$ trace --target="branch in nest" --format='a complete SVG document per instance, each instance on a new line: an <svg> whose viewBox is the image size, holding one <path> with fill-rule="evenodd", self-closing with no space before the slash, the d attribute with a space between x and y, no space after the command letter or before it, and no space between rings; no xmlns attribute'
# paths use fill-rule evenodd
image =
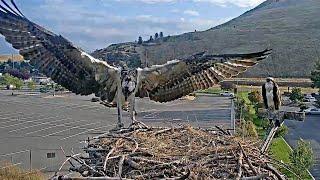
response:
<svg viewBox="0 0 320 180"><path fill-rule="evenodd" d="M238 172L236 178L236 180L240 180L240 179L242 175L242 167L241 169L242 165L243 161L242 163L243 155L242 150L241 152L240 150L238 159L237 172Z"/></svg>
<svg viewBox="0 0 320 180"><path fill-rule="evenodd" d="M258 174L256 170L249 159L242 146L240 142L238 142L240 148L244 156L246 161L249 165L249 166L251 169L255 174L255 175L259 175Z"/></svg>
<svg viewBox="0 0 320 180"><path fill-rule="evenodd" d="M260 175L255 176L245 177L241 178L241 180L260 180L269 176L266 174L262 174Z"/></svg>

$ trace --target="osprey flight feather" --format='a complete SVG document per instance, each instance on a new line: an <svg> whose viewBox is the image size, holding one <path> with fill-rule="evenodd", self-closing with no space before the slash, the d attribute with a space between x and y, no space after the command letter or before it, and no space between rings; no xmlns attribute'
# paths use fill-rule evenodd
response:
<svg viewBox="0 0 320 180"><path fill-rule="evenodd" d="M259 52L244 54L231 54L215 55L203 53L198 53L187 58L175 59L161 65L154 65L150 67L129 69L121 67L115 67L110 65L106 62L95 58L75 46L61 35L57 35L45 29L26 18L12 0L10 4L4 0L0 0L4 3L0 7L0 33L4 36L6 41L19 51L19 53L41 72L69 90L77 94L84 95L94 94L104 100L112 101L116 98L118 106L118 126L122 127L121 116L121 103L120 98L123 97L131 103L130 115L133 122L136 122L134 116L134 104L135 96L144 97L149 97L152 101L163 102L172 101L195 91L208 88L226 79L234 77L255 65L261 60L265 59L271 52L269 49Z"/></svg>

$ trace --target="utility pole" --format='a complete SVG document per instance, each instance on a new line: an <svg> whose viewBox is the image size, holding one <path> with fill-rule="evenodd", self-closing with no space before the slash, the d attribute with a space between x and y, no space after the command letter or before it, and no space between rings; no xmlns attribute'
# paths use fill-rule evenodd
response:
<svg viewBox="0 0 320 180"><path fill-rule="evenodd" d="M14 69L14 58L13 54L11 54L12 60L12 65L13 67L12 68Z"/></svg>
<svg viewBox="0 0 320 180"><path fill-rule="evenodd" d="M145 67L148 67L148 53L146 48L145 51Z"/></svg>

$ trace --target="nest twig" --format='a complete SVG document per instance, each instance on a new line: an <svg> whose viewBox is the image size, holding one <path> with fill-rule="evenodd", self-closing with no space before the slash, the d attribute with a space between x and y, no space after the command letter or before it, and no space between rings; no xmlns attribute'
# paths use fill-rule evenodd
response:
<svg viewBox="0 0 320 180"><path fill-rule="evenodd" d="M211 130L195 129L189 126L175 128L160 128L134 129L130 131L121 131L105 134L90 142L88 146L85 150L89 155L89 157L78 159L79 167L72 170L79 172L81 176L95 178L106 177L106 179L257 179L261 178L268 179L277 179L282 176L274 168L270 167L271 159L269 156L260 153L258 146L255 146L256 142L249 140L244 141L239 138L229 135L221 129L215 131Z"/></svg>

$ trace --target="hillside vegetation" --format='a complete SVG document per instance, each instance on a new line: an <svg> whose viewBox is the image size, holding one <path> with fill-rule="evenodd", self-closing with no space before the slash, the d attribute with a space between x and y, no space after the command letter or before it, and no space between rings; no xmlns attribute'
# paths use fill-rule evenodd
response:
<svg viewBox="0 0 320 180"><path fill-rule="evenodd" d="M95 51L93 55L99 58L106 59L124 59L129 62L134 61L135 66L139 60L143 65L160 64L172 59L190 55L199 52L205 51L216 54L229 53L245 53L262 50L266 48L271 48L274 50L272 55L266 60L243 75L246 77L262 77L266 76L289 77L308 77L316 62L320 57L320 0L268 0L255 8L226 23L202 32L191 32L180 35L162 38L152 45L145 44L139 45L135 43L127 43L112 45L107 48Z"/></svg>

